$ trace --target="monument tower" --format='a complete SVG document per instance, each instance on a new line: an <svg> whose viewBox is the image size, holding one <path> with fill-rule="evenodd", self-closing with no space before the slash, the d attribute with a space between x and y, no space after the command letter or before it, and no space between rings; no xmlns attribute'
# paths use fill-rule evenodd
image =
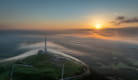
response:
<svg viewBox="0 0 138 80"><path fill-rule="evenodd" d="M45 44L44 53L47 53L47 38L45 36Z"/></svg>

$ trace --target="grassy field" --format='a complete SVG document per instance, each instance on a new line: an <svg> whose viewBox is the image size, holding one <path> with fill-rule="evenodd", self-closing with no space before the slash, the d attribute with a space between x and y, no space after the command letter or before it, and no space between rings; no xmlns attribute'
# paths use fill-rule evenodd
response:
<svg viewBox="0 0 138 80"><path fill-rule="evenodd" d="M66 58L59 56L55 55L57 56L50 55L50 53L46 54L39 53L36 55L34 55L21 60L14 61L3 63L1 63L0 68L0 80L9 80L7 79L12 78L14 80L59 80L61 77L61 70L63 66L64 63L64 77L70 77L76 75L81 74L84 70L83 66L73 61L67 60ZM10 75L12 72L12 76Z"/></svg>

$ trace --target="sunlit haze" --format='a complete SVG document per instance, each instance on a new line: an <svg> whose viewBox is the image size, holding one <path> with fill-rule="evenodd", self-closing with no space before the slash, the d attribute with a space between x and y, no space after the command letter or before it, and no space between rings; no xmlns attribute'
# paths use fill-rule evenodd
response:
<svg viewBox="0 0 138 80"><path fill-rule="evenodd" d="M100 24L96 24L95 27L97 29L101 29L102 27L102 25Z"/></svg>

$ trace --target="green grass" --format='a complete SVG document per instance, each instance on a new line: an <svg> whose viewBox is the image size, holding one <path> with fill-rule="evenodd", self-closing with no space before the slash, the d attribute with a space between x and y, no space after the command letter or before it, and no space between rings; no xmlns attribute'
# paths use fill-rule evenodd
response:
<svg viewBox="0 0 138 80"><path fill-rule="evenodd" d="M9 72L4 72L0 74L0 80L8 80L8 78Z"/></svg>
<svg viewBox="0 0 138 80"><path fill-rule="evenodd" d="M61 60L63 61L54 61L55 58L56 57L49 54L36 54L38 55L34 55L26 58L22 60L14 61L16 62L2 63L4 64L0 66L1 70L0 68L0 80L8 80L5 78L7 78L10 76L8 75L11 70L11 65L15 64L14 65L14 67L13 80L59 80L61 76L61 69L63 64L65 64L65 72L64 76L67 77L73 76L79 74L83 72L83 69L81 65L72 61L68 60L64 58L64 59ZM22 66L25 65L29 65L29 67L27 66ZM3 68L5 69L2 69Z"/></svg>
<svg viewBox="0 0 138 80"><path fill-rule="evenodd" d="M73 76L75 74L80 74L82 72L80 71L84 71L80 69L82 69L81 65L73 63L74 62L68 61L65 63L65 76Z"/></svg>

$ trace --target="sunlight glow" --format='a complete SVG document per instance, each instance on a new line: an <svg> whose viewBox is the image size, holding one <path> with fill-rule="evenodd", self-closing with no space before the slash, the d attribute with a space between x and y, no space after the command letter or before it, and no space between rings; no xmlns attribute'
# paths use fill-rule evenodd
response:
<svg viewBox="0 0 138 80"><path fill-rule="evenodd" d="M100 24L96 24L95 27L97 29L101 29L102 27L102 25Z"/></svg>

